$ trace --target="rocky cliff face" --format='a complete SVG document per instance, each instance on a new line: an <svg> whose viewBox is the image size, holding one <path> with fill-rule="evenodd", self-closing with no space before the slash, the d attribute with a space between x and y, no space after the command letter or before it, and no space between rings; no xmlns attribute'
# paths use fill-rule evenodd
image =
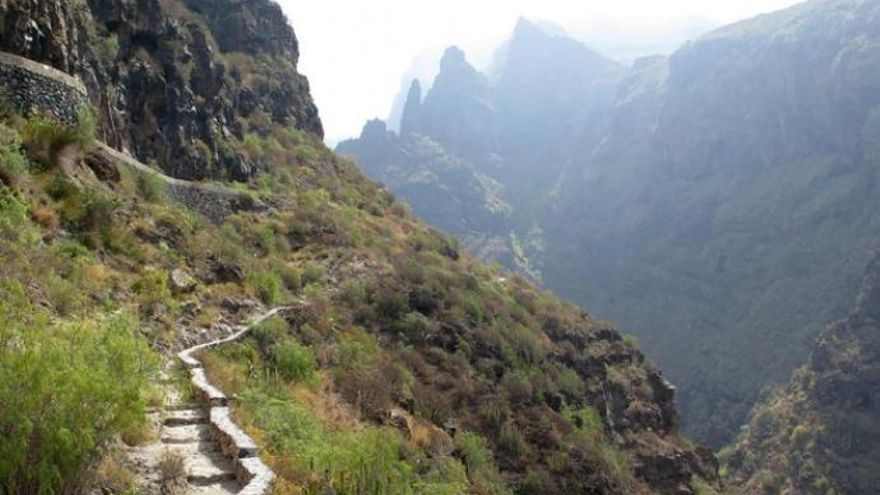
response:
<svg viewBox="0 0 880 495"><path fill-rule="evenodd" d="M880 53L876 2L839 0L814 1L718 30L680 49L667 61L644 61L622 84L611 127L601 145L582 148L576 179L567 182L559 210L545 224L549 259L569 260L564 265L550 266L543 272L548 285L631 327L680 387L683 412L688 431L717 445L728 440L767 381L784 379L803 359L821 323L845 314L846 295L856 287L859 270L880 238L877 223L875 120L880 80L872 67Z"/></svg>
<svg viewBox="0 0 880 495"><path fill-rule="evenodd" d="M90 0L86 2L12 0L0 6L0 49L40 61L84 79L94 107L98 109L103 137L114 146L127 148L143 161L156 161L168 174L187 179L216 178L247 179L263 166L234 151L228 142L241 141L248 132L260 133L275 125L288 125L320 135L323 130L305 78L297 73L298 49L296 37L277 4L268 0L228 1L181 0L132 2L121 0Z"/></svg>
<svg viewBox="0 0 880 495"><path fill-rule="evenodd" d="M733 481L741 485L750 493L857 494L874 492L880 477L876 468L880 460L880 399L880 284L880 257L874 257L866 271L856 306L847 318L832 324L822 331L813 347L808 364L797 370L787 387L774 392L755 407L745 432L725 454Z"/></svg>

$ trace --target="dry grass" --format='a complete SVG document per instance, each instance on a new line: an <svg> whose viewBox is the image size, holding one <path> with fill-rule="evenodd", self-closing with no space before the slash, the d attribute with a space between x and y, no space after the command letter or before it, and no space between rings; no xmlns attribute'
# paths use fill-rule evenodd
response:
<svg viewBox="0 0 880 495"><path fill-rule="evenodd" d="M159 465L161 480L161 491L162 495L177 495L185 492L187 472L185 460L182 454L176 450L166 449L163 453Z"/></svg>
<svg viewBox="0 0 880 495"><path fill-rule="evenodd" d="M153 442L157 440L158 436L151 423L146 422L138 426L127 430L122 433L121 438L126 445L131 447L145 445Z"/></svg>
<svg viewBox="0 0 880 495"><path fill-rule="evenodd" d="M319 420L337 430L357 430L363 427L357 411L334 390L333 379L328 373L319 373L320 386L316 389L300 384L290 387L290 394L297 402L308 405L315 414Z"/></svg>
<svg viewBox="0 0 880 495"><path fill-rule="evenodd" d="M94 484L102 489L103 492L117 493L132 493L135 488L135 477L133 472L126 466L121 463L117 455L111 455L104 458L96 470Z"/></svg>
<svg viewBox="0 0 880 495"><path fill-rule="evenodd" d="M51 208L43 206L32 207L31 215L35 223L36 223L45 230L50 231L54 231L59 227L59 222L56 214Z"/></svg>

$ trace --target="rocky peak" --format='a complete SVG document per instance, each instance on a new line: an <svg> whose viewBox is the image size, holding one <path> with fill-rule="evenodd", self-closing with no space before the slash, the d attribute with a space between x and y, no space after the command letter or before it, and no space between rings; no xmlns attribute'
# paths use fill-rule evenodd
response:
<svg viewBox="0 0 880 495"><path fill-rule="evenodd" d="M367 122L363 128L360 137L360 139L367 142L374 141L385 140L388 134L386 122L380 119L372 119Z"/></svg>
<svg viewBox="0 0 880 495"><path fill-rule="evenodd" d="M542 64L548 61L559 64L563 62L573 68L583 65L589 66L595 70L599 69L616 67L618 65L567 34L561 27L557 28L551 25L547 27L535 23L525 18L520 18L515 28L507 50L505 69L518 68L518 62L527 58L530 63Z"/></svg>
<svg viewBox="0 0 880 495"><path fill-rule="evenodd" d="M560 29L538 25L525 19L520 19L512 37L494 65L497 69L495 95L496 118L503 156L519 157L507 166L511 176L523 178L519 188L525 196L536 187L550 187L557 182L563 166L569 156L572 143L577 143L587 149L600 140L604 130L604 119L613 100L616 84L623 71L617 64L601 56L582 43L568 36ZM542 163L543 167L535 168L532 163Z"/></svg>
<svg viewBox="0 0 880 495"><path fill-rule="evenodd" d="M494 149L495 136L494 127L494 114L489 83L485 77L467 62L464 52L454 45L446 50L440 64L440 71L424 100L422 107L422 120L423 132L456 153L471 156L482 155Z"/></svg>
<svg viewBox="0 0 880 495"><path fill-rule="evenodd" d="M450 46L445 51L440 63L440 67L441 71L455 71L460 70L468 72L476 72L471 65L467 62L465 52L456 46Z"/></svg>
<svg viewBox="0 0 880 495"><path fill-rule="evenodd" d="M416 77L412 82L406 100L401 119L400 128L401 135L416 133L420 132L421 128L422 89L419 81Z"/></svg>

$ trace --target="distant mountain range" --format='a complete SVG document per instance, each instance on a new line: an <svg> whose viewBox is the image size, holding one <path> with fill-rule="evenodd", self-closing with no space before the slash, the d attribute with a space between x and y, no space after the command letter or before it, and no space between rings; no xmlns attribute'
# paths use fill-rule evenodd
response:
<svg viewBox="0 0 880 495"><path fill-rule="evenodd" d="M474 70L457 48L446 51L438 76L426 95L412 88L398 134L389 132L378 122L370 123L360 138L341 143L337 151L355 156L364 169L410 202L418 215L464 239L472 252L528 274L555 291L634 332L678 387L686 432L716 446L732 440L763 387L784 379L804 360L823 323L844 315L870 253L880 242L880 201L876 179L880 150L880 3L866 0L815 0L718 29L680 48L671 55L642 58L623 66L577 41L522 20L489 76Z"/></svg>

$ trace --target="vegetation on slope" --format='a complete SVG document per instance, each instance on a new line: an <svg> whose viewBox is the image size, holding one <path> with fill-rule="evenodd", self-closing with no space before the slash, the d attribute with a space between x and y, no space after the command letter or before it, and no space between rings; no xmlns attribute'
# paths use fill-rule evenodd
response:
<svg viewBox="0 0 880 495"><path fill-rule="evenodd" d="M109 199L92 192L74 192L58 173L23 154L22 143L30 152L29 157L46 156L47 151L60 146L86 146L91 138L89 129L65 129L40 117L19 123L24 141L15 129L0 123L0 251L3 261L0 271L0 428L0 494L70 493L83 488L83 475L98 458L99 450L117 435L135 436L143 423L149 379L158 361L139 332L138 316L126 303L109 296L114 286L124 283L121 274L106 264L104 240L121 239L111 230ZM61 228L70 229L62 236Z"/></svg>
<svg viewBox="0 0 880 495"><path fill-rule="evenodd" d="M148 344L162 353L223 333L223 323L240 323L262 306L292 305L283 322L275 321L244 342L209 355L215 379L241 398L237 413L264 446L281 476L278 491L339 489L383 493L390 484L406 493L689 493L700 475L714 481L713 456L678 436L672 389L628 339L575 307L467 256L453 239L420 224L403 204L324 147L303 78L288 86L297 54L289 27L278 25L277 6L265 0L223 3L244 10L235 20L268 21L289 42L278 44L250 33L253 22L231 33L244 38L240 44L216 43L226 26L208 1L84 2L72 14L66 1L42 4L61 16L39 16L23 2L10 3L14 15L50 25L59 18L78 25L46 30L53 53L89 61L80 69L102 111L97 115L103 135L182 177L241 178L235 186L266 209L241 210L218 225L171 201L158 178L134 174L63 127L39 117L6 119L9 155L23 158L4 161L3 192L15 199L16 219L33 226L29 250L24 239L11 239L21 261L2 266L3 282L25 290L23 333L42 310L63 343L68 325L84 319L97 322L93 342L126 328L131 339L122 350ZM76 456L79 469L96 475L66 477L118 493L131 487L112 447L119 432L126 443L139 440L128 412L141 410L144 401L127 402L131 409ZM79 30L83 37L116 38L97 62L86 46L65 34ZM149 368L126 384L111 376L105 386L141 389ZM27 55L72 69L40 51ZM130 352L119 352L128 367L140 369ZM98 361L112 357L96 351L84 354ZM9 40L27 37L12 25ZM132 314L120 324L109 315ZM179 127L190 133L173 143ZM184 95L186 103L168 100L174 94ZM106 394L108 407L121 396ZM76 373L58 379L63 387Z"/></svg>
<svg viewBox="0 0 880 495"><path fill-rule="evenodd" d="M800 493L814 495L837 495L875 492L878 480L877 466L880 461L880 439L877 374L880 345L880 257L875 256L868 267L856 306L847 318L826 327L815 343L809 362L797 370L786 387L773 391L753 409L747 428L737 441L723 453L732 482L742 486L747 493Z"/></svg>
<svg viewBox="0 0 880 495"><path fill-rule="evenodd" d="M286 486L315 490L329 485L345 490L368 483L395 483L419 493L545 493L549 491L653 492L688 486L693 472L685 463L703 462L676 433L670 390L657 372L609 326L515 278L486 267L460 252L454 240L422 225L386 192L363 178L352 164L334 156L314 137L289 127L227 143L273 166L246 188L270 207L266 212L239 212L218 226L169 201L153 178L136 176L71 141L59 126L44 119L12 117L3 129L3 246L10 262L1 269L9 325L4 331L4 387L28 384L30 396L9 390L0 408L5 430L19 436L3 448L24 449L9 453L47 463L36 470L17 471L20 464L3 465L4 482L12 492L34 493L83 481L110 482L80 475L95 468L99 452L117 435L137 428L148 390L146 381L155 362L145 342L157 349L175 348L220 318L241 319L252 302L296 307L285 322L272 322L248 341L213 356L222 383L242 397L239 413L269 450ZM174 287L169 274L182 269L198 281L191 287ZM673 474L637 466L681 458ZM59 458L39 452L35 448L50 448ZM77 351L57 358L71 344Z"/></svg>
<svg viewBox="0 0 880 495"><path fill-rule="evenodd" d="M239 410L274 457L274 465L289 483L301 487L324 483L339 489L377 481L413 485L419 493L499 492L540 493L567 491L637 492L671 488L650 485L670 482L636 470L636 463L691 449L676 436L670 389L643 357L606 324L524 282L487 267L460 252L454 239L421 225L401 205L317 143L285 130L276 130L266 136L249 135L243 143L252 159L273 164L261 183L262 194L295 202L291 209L231 220L255 255L253 262L278 291L261 293L267 303L295 305L285 324L277 322L241 345L217 352L209 367L219 382L241 397ZM384 449L362 457L376 456L378 465L353 463L327 464L339 447L366 439L382 439ZM463 477L468 471L464 449L481 447L478 456L497 463L502 475L487 488L484 475ZM302 360L314 355L317 377L303 379ZM338 429L361 431L358 435L329 440ZM301 415L315 409L318 418ZM288 425L303 423L303 431Z"/></svg>
<svg viewBox="0 0 880 495"><path fill-rule="evenodd" d="M613 66L570 38L546 34L522 21L495 67L497 77L481 78L471 70L441 71L423 103L419 90L411 91L399 138L366 133L339 148L357 155L366 172L412 200L414 211L431 215L455 213L435 204L434 197L445 197L461 214L438 225L469 227L450 231L474 245L486 240L486 250L473 252L539 275L544 285L633 332L678 388L683 427L692 436L718 447L732 440L764 386L785 379L802 362L823 323L844 316L862 268L879 239L876 171L880 154L880 79L876 68L880 43L879 3L869 0L812 0L779 12L745 20L687 44L671 56L640 59L627 68ZM481 223L470 221L487 210L483 195L464 195L469 183L434 171L437 155L459 163L463 174L476 171L493 179L510 209L507 222ZM408 134L422 134L440 146L426 154ZM506 251L492 248L511 232L515 233ZM431 120L431 125L418 125L419 109ZM491 148L473 150L472 140Z"/></svg>

